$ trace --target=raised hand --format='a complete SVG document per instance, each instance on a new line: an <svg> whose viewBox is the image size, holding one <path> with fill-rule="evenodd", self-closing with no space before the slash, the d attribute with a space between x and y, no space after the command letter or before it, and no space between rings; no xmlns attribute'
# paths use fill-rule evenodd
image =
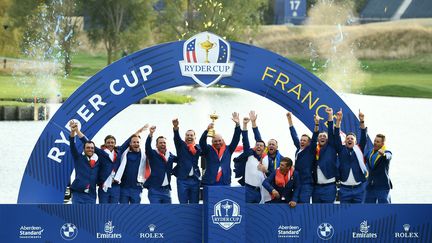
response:
<svg viewBox="0 0 432 243"><path fill-rule="evenodd" d="M257 113L256 115L255 111L250 111L249 113L249 117L251 121L253 129L254 128L258 127L257 126L256 122L257 118Z"/></svg>
<svg viewBox="0 0 432 243"><path fill-rule="evenodd" d="M366 125L365 127L364 119L364 115L360 110L359 108L359 116L358 114L360 122L360 127L361 129L365 129Z"/></svg>
<svg viewBox="0 0 432 243"><path fill-rule="evenodd" d="M315 114L314 117L314 124L315 124L314 128L314 132L318 132L319 130L319 126L320 116Z"/></svg>
<svg viewBox="0 0 432 243"><path fill-rule="evenodd" d="M328 108L327 107L325 111L328 115L328 121L333 121L333 109L329 107Z"/></svg>
<svg viewBox="0 0 432 243"><path fill-rule="evenodd" d="M249 113L249 117L252 122L256 122L257 118L257 113L256 115L255 111L250 111Z"/></svg>
<svg viewBox="0 0 432 243"><path fill-rule="evenodd" d="M342 109L342 107L336 114L336 119L339 121L341 121L343 116Z"/></svg>
<svg viewBox="0 0 432 243"><path fill-rule="evenodd" d="M71 120L69 121L69 125L71 129L71 131L72 131L76 132L78 128L77 122L76 124L73 120Z"/></svg>
<svg viewBox="0 0 432 243"><path fill-rule="evenodd" d="M214 123L210 123L207 128L208 131L214 128Z"/></svg>
<svg viewBox="0 0 432 243"><path fill-rule="evenodd" d="M137 136L144 131L146 131L148 129L149 125L150 124L145 124L145 125L136 131L134 135L138 135Z"/></svg>
<svg viewBox="0 0 432 243"><path fill-rule="evenodd" d="M314 115L314 121L315 125L319 125L320 117L319 115Z"/></svg>
<svg viewBox="0 0 432 243"><path fill-rule="evenodd" d="M293 126L292 117L292 113L288 111L286 114L287 119L290 127Z"/></svg>
<svg viewBox="0 0 432 243"><path fill-rule="evenodd" d="M149 131L150 131L151 136L155 131L156 130L156 126L151 126Z"/></svg>
<svg viewBox="0 0 432 243"><path fill-rule="evenodd" d="M235 112L233 113L232 114L232 119L237 125L241 123L240 122L239 113Z"/></svg>
<svg viewBox="0 0 432 243"><path fill-rule="evenodd" d="M173 127L176 128L178 127L179 123L178 118L176 118L172 120Z"/></svg>
<svg viewBox="0 0 432 243"><path fill-rule="evenodd" d="M359 115L359 120L362 122L364 122L364 115L359 109L359 113L358 117Z"/></svg>
<svg viewBox="0 0 432 243"><path fill-rule="evenodd" d="M343 117L342 108L336 113L336 122L335 126L338 128L340 128L342 117Z"/></svg>
<svg viewBox="0 0 432 243"><path fill-rule="evenodd" d="M75 137L76 133L77 127L76 123L72 120L70 120L69 123L70 129L71 127L70 135L71 137Z"/></svg>

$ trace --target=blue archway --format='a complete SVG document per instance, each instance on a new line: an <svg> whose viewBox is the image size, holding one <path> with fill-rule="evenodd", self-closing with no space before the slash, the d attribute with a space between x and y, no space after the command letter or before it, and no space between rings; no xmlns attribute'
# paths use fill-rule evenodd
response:
<svg viewBox="0 0 432 243"><path fill-rule="evenodd" d="M64 103L51 119L40 136L33 150L24 173L18 198L18 203L62 203L65 189L69 181L73 168L72 157L69 152L68 131L68 120L75 119L81 122L83 131L90 139L114 116L130 105L147 96L173 87L196 84L196 79L203 80L204 85L210 85L215 82L237 88L244 89L267 98L289 110L305 124L309 129L313 130L313 122L310 118L315 114L325 117L325 107L341 108L345 111L342 127L343 131L356 131L359 125L358 120L355 115L337 94L321 80L299 65L273 52L243 43L220 40L217 44L220 54L215 60L225 68L230 61L234 63L229 75L211 75L182 76L179 63L186 59L188 45L195 42L192 38L187 41L181 41L162 44L145 49L123 58L110 65L92 77L76 90ZM211 33L200 33L208 36Z"/></svg>

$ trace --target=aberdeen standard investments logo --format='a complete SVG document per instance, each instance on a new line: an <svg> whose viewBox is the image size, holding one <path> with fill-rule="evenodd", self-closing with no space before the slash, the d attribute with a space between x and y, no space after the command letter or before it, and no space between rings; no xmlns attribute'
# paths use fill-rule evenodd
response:
<svg viewBox="0 0 432 243"><path fill-rule="evenodd" d="M207 87L218 82L221 78L231 76L233 71L234 63L229 61L231 52L229 43L222 38L210 32L202 32L192 37L185 42L183 48L183 60L179 62L181 72L183 76L190 77L196 82L202 86Z"/></svg>
<svg viewBox="0 0 432 243"><path fill-rule="evenodd" d="M242 216L240 214L240 206L235 202L229 199L225 199L216 203L214 207L214 215L212 215L212 220L214 224L216 224L220 225L223 229L228 230L236 224L240 224Z"/></svg>
<svg viewBox="0 0 432 243"><path fill-rule="evenodd" d="M21 226L19 230L19 238L24 239L41 239L43 234L44 230L45 229L40 226Z"/></svg>

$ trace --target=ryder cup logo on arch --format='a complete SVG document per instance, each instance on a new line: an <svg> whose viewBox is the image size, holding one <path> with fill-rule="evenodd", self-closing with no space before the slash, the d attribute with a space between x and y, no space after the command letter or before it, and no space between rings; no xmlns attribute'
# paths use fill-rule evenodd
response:
<svg viewBox="0 0 432 243"><path fill-rule="evenodd" d="M220 225L223 229L228 230L236 224L240 224L242 216L240 214L240 206L235 202L229 199L225 199L216 203L214 207L214 215L212 215L212 220L214 224L216 224Z"/></svg>
<svg viewBox="0 0 432 243"><path fill-rule="evenodd" d="M178 62L183 76L190 77L196 82L202 86L207 87L217 83L221 78L231 76L233 71L234 63L229 61L231 52L229 43L222 38L210 32L202 32L192 37L185 42L183 46L183 56L184 60Z"/></svg>

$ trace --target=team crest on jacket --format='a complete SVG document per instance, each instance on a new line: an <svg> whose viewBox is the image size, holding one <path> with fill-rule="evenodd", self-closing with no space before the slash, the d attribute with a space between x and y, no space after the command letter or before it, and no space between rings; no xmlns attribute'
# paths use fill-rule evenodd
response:
<svg viewBox="0 0 432 243"><path fill-rule="evenodd" d="M192 37L185 42L183 48L183 60L179 62L181 72L183 76L190 77L196 82L202 86L207 87L218 82L221 78L231 76L233 71L234 63L229 61L231 52L229 43L219 36L209 32L202 32Z"/></svg>
<svg viewBox="0 0 432 243"><path fill-rule="evenodd" d="M216 203L214 207L214 215L212 215L212 220L214 224L219 224L223 229L228 230L236 224L240 224L242 216L240 214L240 206L235 202L229 199L225 199Z"/></svg>

